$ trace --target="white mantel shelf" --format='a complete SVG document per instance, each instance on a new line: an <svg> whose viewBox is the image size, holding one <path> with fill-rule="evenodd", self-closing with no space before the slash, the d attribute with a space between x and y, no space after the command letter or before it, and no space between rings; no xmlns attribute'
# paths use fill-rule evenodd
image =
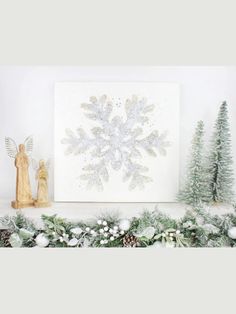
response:
<svg viewBox="0 0 236 314"><path fill-rule="evenodd" d="M189 207L185 205L177 203L52 203L52 206L49 208L27 208L19 210L12 209L10 205L11 201L0 201L0 217L7 216L14 216L18 212L22 213L29 218L35 223L38 228L42 228L42 223L41 218L42 214L48 215L52 215L56 214L60 217L66 218L68 220L74 222L82 220L87 220L98 216L103 213L112 212L119 212L121 218L127 218L136 217L145 210L153 211L156 207L165 214L169 215L173 218L179 218L183 216ZM223 205L219 206L215 206L208 209L215 214L219 214L219 215L234 211L233 207L229 205Z"/></svg>

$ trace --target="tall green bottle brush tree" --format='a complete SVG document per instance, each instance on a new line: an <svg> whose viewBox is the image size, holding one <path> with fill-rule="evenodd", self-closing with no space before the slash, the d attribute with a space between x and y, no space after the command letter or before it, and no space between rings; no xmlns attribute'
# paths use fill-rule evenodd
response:
<svg viewBox="0 0 236 314"><path fill-rule="evenodd" d="M208 162L209 189L209 193L210 197L209 201L216 202L220 202L229 203L233 201L234 197L234 182L233 163L233 159L231 153L231 136L230 132L228 112L227 103L223 102L220 108L217 119L215 123L213 136L212 138Z"/></svg>

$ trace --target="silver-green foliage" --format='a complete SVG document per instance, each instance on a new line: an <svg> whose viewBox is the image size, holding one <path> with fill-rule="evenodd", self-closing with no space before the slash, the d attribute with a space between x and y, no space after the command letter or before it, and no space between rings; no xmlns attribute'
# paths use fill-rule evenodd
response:
<svg viewBox="0 0 236 314"><path fill-rule="evenodd" d="M1 219L1 223L9 232L9 242L12 247L32 247L37 246L42 247L39 242L39 236L45 236L48 240L47 247L72 247L76 248L89 247L124 247L124 237L131 236L136 237L140 247L151 247L155 248L164 247L232 247L236 246L236 212L223 215L212 215L206 206L198 206L189 211L180 219L174 219L156 209L154 212L147 211L143 212L140 216L129 219L129 227L124 232L120 232L120 216L107 214L101 215L98 220L83 221L72 223L63 218L56 216L41 216L44 223L44 229L39 231L33 226L32 222L22 215L18 215L14 217L6 217ZM104 228L108 234L110 229L117 230L113 237L105 237Z"/></svg>
<svg viewBox="0 0 236 314"><path fill-rule="evenodd" d="M34 236L36 236L38 232L32 221L28 219L22 214L18 214L15 216L7 216L0 218L0 222L11 234L10 239L9 237L9 242L12 247L30 247L34 246Z"/></svg>

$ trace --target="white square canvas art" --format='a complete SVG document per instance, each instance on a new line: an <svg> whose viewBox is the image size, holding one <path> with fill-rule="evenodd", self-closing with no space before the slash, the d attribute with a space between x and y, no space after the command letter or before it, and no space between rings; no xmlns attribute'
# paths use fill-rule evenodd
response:
<svg viewBox="0 0 236 314"><path fill-rule="evenodd" d="M55 84L55 179L54 184L55 188L54 195L56 201L121 202L174 202L178 191L179 171L179 85L174 83L142 82L60 82Z"/></svg>

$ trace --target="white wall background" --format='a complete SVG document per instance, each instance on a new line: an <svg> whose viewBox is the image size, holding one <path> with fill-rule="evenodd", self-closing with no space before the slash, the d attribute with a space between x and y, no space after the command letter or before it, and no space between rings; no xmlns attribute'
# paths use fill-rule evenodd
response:
<svg viewBox="0 0 236 314"><path fill-rule="evenodd" d="M0 66L0 73L0 195L0 199L14 199L15 189L15 171L13 162L6 154L4 144L4 136L10 136L18 143L23 142L28 135L33 134L35 143L34 158L53 158L53 134L54 112L54 82L61 81L154 81L177 82L181 84L180 137L180 177L183 177L189 145L194 128L197 120L204 120L206 127L206 139L210 136L220 103L224 100L228 101L231 125L235 175L236 173L236 67L53 67L28 67ZM50 190L51 197L53 197L53 165L51 169ZM32 181L33 182L33 173L31 169Z"/></svg>

